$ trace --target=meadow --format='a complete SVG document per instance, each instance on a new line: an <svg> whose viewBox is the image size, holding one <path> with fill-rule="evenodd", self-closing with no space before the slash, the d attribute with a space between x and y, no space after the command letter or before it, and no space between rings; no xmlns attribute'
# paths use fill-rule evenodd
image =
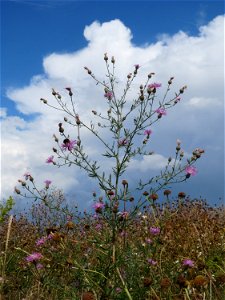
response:
<svg viewBox="0 0 225 300"><path fill-rule="evenodd" d="M184 193L180 193L180 197L175 200L168 201L168 195L165 195L165 203L160 205L156 202L147 206L134 217L120 215L114 229L109 226L107 212L103 210L96 213L88 213L81 215L78 211L68 215L62 212L50 210L40 203L34 205L29 213L33 215L33 221L28 221L25 214L16 219L5 216L0 228L1 272L1 299L69 299L95 300L106 299L145 299L204 300L224 300L225 290L225 209L208 206L204 200L191 200L185 197ZM112 232L116 228L115 242L111 240Z"/></svg>

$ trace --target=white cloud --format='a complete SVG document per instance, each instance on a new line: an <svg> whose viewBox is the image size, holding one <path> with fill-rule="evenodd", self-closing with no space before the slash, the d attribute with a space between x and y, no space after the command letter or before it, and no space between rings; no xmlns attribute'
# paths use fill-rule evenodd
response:
<svg viewBox="0 0 225 300"><path fill-rule="evenodd" d="M175 76L174 89L171 95L186 83L189 87L182 98L181 103L169 112L167 116L162 118L162 125L154 126L154 133L156 137L152 139L152 147L156 147L158 154L143 158L141 162L133 161L130 166L144 173L148 168L155 170L165 165L166 156L171 154L171 141L176 141L177 137L181 138L188 149L184 149L191 153L191 147L212 145L212 136L215 147L220 147L223 136L222 127L223 112L218 108L223 104L223 60L223 36L224 16L218 16L207 25L200 27L198 36L190 36L183 32L179 32L172 36L162 35L158 42L140 47L132 44L132 32L119 20L113 20L102 24L95 22L84 28L84 36L87 41L87 46L75 52L61 54L53 53L45 57L43 61L44 73L33 77L27 86L15 89L11 87L6 95L15 102L18 110L26 115L39 114L34 120L28 122L18 117L7 116L5 109L1 110L2 122L2 180L2 194L5 198L10 194L18 178L28 169L39 178L40 183L51 175L56 185L71 191L76 191L83 188L89 193L86 182L77 168L56 169L52 166L45 166L45 158L51 154L51 149L54 143L51 138L53 133L57 133L57 124L63 119L63 114L46 107L38 100L42 97L48 99L50 104L54 104L54 100L51 94L52 87L61 93L63 97L67 97L65 86L72 86L75 96L76 106L82 119L89 122L92 117L91 113L92 109L102 112L106 106L103 89L95 84L83 69L84 65L89 67L97 77L104 80L105 68L103 56L106 51L109 56L114 55L116 60L116 74L119 84L123 83L128 73L133 70L133 64L141 64L139 75L134 84L128 100L137 96L139 84L145 82L147 74L152 71L157 73L153 80L163 82L162 91L166 89L166 83L170 76ZM88 134L84 133L83 137L91 154L95 156L103 152ZM210 151L208 159L212 159L214 152ZM71 135L76 137L76 133L71 129ZM208 126L210 131L205 133ZM213 110L214 106L219 107ZM101 162L106 165L105 161Z"/></svg>
<svg viewBox="0 0 225 300"><path fill-rule="evenodd" d="M161 170L167 165L168 159L163 156L159 154L155 154L148 156L144 155L142 159L141 160L133 159L130 162L129 170L134 170L142 172L150 171Z"/></svg>

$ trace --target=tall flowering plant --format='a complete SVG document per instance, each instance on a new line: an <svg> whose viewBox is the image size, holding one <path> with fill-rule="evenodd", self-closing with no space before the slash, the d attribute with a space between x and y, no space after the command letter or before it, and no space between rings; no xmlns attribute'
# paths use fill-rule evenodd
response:
<svg viewBox="0 0 225 300"><path fill-rule="evenodd" d="M99 112L92 110L95 119L99 119L97 123L91 121L89 125L80 117L78 109L74 100L74 93L71 87L64 88L68 93L70 104L69 106L68 100L63 100L60 93L52 89L52 94L55 98L56 104L49 104L48 100L41 98L42 103L52 108L59 110L65 113L64 122L74 127L74 134L72 138L65 132L63 122L58 124L58 129L60 136L53 135L56 145L53 149L53 154L46 159L46 163L55 165L59 167L66 165L75 165L87 172L89 176L97 179L100 189L104 191L106 199L108 199L110 207L118 206L120 199L126 202L129 194L128 183L123 185L122 177L132 159L137 156L148 156L154 154L146 150L147 145L151 139L152 131L152 125L157 122L166 115L169 110L180 102L181 96L184 93L186 86L181 87L172 97L168 98L174 78L172 77L168 80L166 90L164 96L158 100L157 91L162 88L162 83L152 82L152 78L156 74L152 72L148 74L144 83L139 85L138 96L132 101L127 101L127 96L130 89L136 78L141 67L138 64L134 65L133 71L127 75L126 82L122 95L118 96L115 88L118 84L116 80L115 68L116 62L113 56L110 63L107 53L104 57L107 72L106 81L100 81L88 67L84 68L91 77L102 89L103 101L106 101L108 106L106 112ZM144 182L140 181L138 188L140 190L149 188L149 195L153 195L170 184L185 181L190 177L196 175L197 170L194 164L201 156L204 150L196 147L191 157L184 161L184 152L181 148L181 142L177 140L175 159L169 156L167 164L159 175L148 179ZM105 150L103 156L113 161L112 173L106 175L106 171L100 171L101 164L91 158L86 152L86 145L82 142L81 133L83 129L87 130L104 146ZM111 133L110 141L103 139L100 128L108 128L110 135ZM45 191L49 188L51 181L46 179L45 184ZM139 203L139 207L143 205L146 201L151 200L151 196ZM136 140L139 135L143 137L141 144ZM20 181L23 187L28 187L23 181ZM15 191L19 194L20 190L16 188ZM43 198L42 193L37 196ZM29 175L25 179L30 179ZM33 184L33 177L31 181Z"/></svg>

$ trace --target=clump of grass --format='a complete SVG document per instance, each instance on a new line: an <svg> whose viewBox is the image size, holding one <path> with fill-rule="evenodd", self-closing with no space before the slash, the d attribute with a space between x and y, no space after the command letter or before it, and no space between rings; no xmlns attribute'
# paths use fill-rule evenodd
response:
<svg viewBox="0 0 225 300"><path fill-rule="evenodd" d="M96 214L86 213L81 217L78 213L71 216L61 226L38 228L38 219L35 226L23 216L18 219L14 218L10 226L11 233L9 238L9 221L5 221L1 229L1 251L2 255L1 266L4 270L1 280L1 294L4 299L137 299L213 299L223 300L225 288L225 251L224 247L225 239L225 207L216 208L210 206L202 200L179 199L169 204L157 204L157 202L147 206L134 217L118 218L117 230L115 241L111 240L112 229L107 221L107 216L104 210ZM113 252L112 242L116 246Z"/></svg>

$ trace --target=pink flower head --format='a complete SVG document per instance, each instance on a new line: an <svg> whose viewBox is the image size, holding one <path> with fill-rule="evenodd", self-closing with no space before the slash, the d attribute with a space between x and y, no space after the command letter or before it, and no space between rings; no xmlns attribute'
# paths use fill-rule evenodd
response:
<svg viewBox="0 0 225 300"><path fill-rule="evenodd" d="M39 246L43 245L46 241L46 237L44 237L40 238L40 239L36 241L36 245Z"/></svg>
<svg viewBox="0 0 225 300"><path fill-rule="evenodd" d="M149 238L146 238L145 242L148 244L151 244L152 242L153 241Z"/></svg>
<svg viewBox="0 0 225 300"><path fill-rule="evenodd" d="M161 115L166 115L167 113L165 109L166 108L161 108L163 107L159 108L155 111L159 114L157 115L163 116Z"/></svg>
<svg viewBox="0 0 225 300"><path fill-rule="evenodd" d="M124 138L120 140L119 139L118 144L119 146L123 146L127 145L128 141Z"/></svg>
<svg viewBox="0 0 225 300"><path fill-rule="evenodd" d="M106 98L109 100L111 100L113 95L113 93L109 91L105 93L104 96Z"/></svg>
<svg viewBox="0 0 225 300"><path fill-rule="evenodd" d="M25 180L28 180L31 176L31 174L27 172L23 175L25 178Z"/></svg>
<svg viewBox="0 0 225 300"><path fill-rule="evenodd" d="M70 96L74 95L73 94L72 91L70 87L69 87L64 88L68 91Z"/></svg>
<svg viewBox="0 0 225 300"><path fill-rule="evenodd" d="M148 129L147 129L144 131L144 135L147 135L148 138L152 133L152 130Z"/></svg>
<svg viewBox="0 0 225 300"><path fill-rule="evenodd" d="M36 266L37 269L43 269L45 267L40 263L39 262Z"/></svg>
<svg viewBox="0 0 225 300"><path fill-rule="evenodd" d="M44 183L46 184L46 188L50 188L49 187L52 182L51 180L45 180Z"/></svg>
<svg viewBox="0 0 225 300"><path fill-rule="evenodd" d="M149 84L148 87L149 89L153 88L157 89L157 88L161 87L161 83L151 83L153 84Z"/></svg>
<svg viewBox="0 0 225 300"><path fill-rule="evenodd" d="M186 174L189 176L195 176L197 174L197 170L196 167L192 166L187 166L185 169Z"/></svg>
<svg viewBox="0 0 225 300"><path fill-rule="evenodd" d="M158 235L160 232L160 228L158 227L150 227L150 233L153 235Z"/></svg>
<svg viewBox="0 0 225 300"><path fill-rule="evenodd" d="M103 212L102 211L102 210L105 206L105 204L101 202L98 202L94 203L93 207L97 213Z"/></svg>
<svg viewBox="0 0 225 300"><path fill-rule="evenodd" d="M153 265L157 265L157 262L154 260L150 258L148 259L147 260L149 264L155 266Z"/></svg>
<svg viewBox="0 0 225 300"><path fill-rule="evenodd" d="M53 159L54 157L55 156L51 156L46 159L46 163L54 163Z"/></svg>
<svg viewBox="0 0 225 300"><path fill-rule="evenodd" d="M43 257L41 253L35 252L31 254L26 257L25 259L27 262L31 262L38 261L39 260Z"/></svg>
<svg viewBox="0 0 225 300"><path fill-rule="evenodd" d="M97 225L96 223L95 229L98 231L100 231L102 228L103 227L102 224L98 223Z"/></svg>
<svg viewBox="0 0 225 300"><path fill-rule="evenodd" d="M135 64L134 66L136 70L140 68L140 65L139 64Z"/></svg>
<svg viewBox="0 0 225 300"><path fill-rule="evenodd" d="M69 139L65 139L62 145L61 146L63 150L67 150L72 151L72 150L77 143L77 141L75 140L70 141Z"/></svg>
<svg viewBox="0 0 225 300"><path fill-rule="evenodd" d="M184 267L185 266L190 267L194 267L194 261L190 259L184 259L182 263Z"/></svg>

